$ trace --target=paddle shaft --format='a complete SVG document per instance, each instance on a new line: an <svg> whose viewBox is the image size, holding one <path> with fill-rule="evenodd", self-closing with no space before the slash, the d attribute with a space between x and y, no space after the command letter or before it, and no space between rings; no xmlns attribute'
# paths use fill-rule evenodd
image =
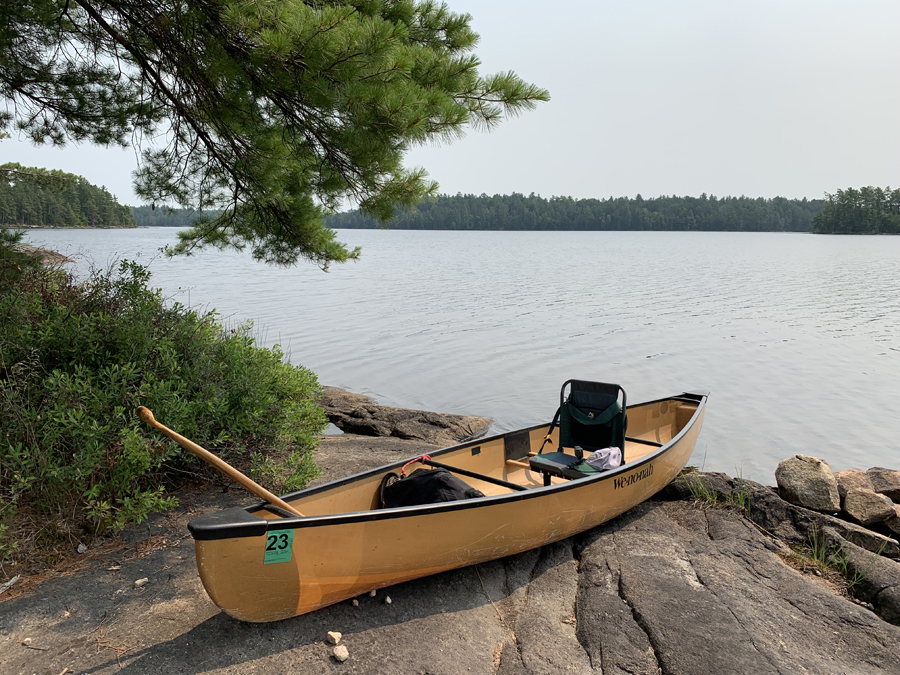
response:
<svg viewBox="0 0 900 675"><path fill-rule="evenodd" d="M152 412L144 406L138 406L137 411L138 416L145 422L154 427L162 433L199 458L211 465L230 478L240 484L261 499L271 504L303 518L301 513L288 504L218 457L195 443L168 428L155 420Z"/></svg>

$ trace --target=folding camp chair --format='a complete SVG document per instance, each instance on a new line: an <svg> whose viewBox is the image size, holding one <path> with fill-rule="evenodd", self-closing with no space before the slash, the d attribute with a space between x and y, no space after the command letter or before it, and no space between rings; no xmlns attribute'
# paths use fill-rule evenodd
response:
<svg viewBox="0 0 900 675"><path fill-rule="evenodd" d="M532 470L542 473L544 477L544 485L550 485L551 475L574 480L599 471L584 461L584 452L591 453L598 449L617 447L622 450L624 463L625 434L627 425L626 406L626 394L620 385L569 379L560 390L560 404L547 435L548 440L558 422L559 428L559 448L557 452L543 453L543 444L537 455L530 458L529 463ZM571 453L564 452L564 448L572 448Z"/></svg>

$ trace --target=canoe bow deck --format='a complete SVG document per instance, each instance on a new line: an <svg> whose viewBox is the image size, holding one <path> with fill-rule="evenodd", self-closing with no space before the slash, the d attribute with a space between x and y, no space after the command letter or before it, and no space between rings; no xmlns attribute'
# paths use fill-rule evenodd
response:
<svg viewBox="0 0 900 675"><path fill-rule="evenodd" d="M273 621L299 615L370 591L443 571L496 559L555 542L596 526L646 500L676 477L693 453L705 412L707 393L688 393L627 407L628 423L623 467L573 480L552 477L546 487L543 476L529 468L528 457L540 448L550 425L545 424L437 450L430 455L436 462L522 486L519 490L469 476L459 476L486 495L482 498L391 509L378 509L381 480L387 472L398 472L407 460L282 497L305 516L296 517L264 504L229 509L197 518L188 525L195 540L198 569L205 588L215 603L232 617L251 622ZM555 450L558 431L551 438Z"/></svg>

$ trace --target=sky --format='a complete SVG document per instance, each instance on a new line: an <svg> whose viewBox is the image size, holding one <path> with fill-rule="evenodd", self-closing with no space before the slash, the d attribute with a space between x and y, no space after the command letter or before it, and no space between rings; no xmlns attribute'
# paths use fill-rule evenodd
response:
<svg viewBox="0 0 900 675"><path fill-rule="evenodd" d="M839 188L870 185L900 187L900 39L900 3L895 0L728 0L631 0L559 0L552 4L527 0L447 0L451 9L471 14L481 41L477 50L484 74L510 70L550 91L552 100L488 133L473 131L453 144L415 148L408 154L407 165L424 167L443 193L571 195L577 198L708 194L762 197L818 198ZM38 148L16 137L0 142L0 161L65 170L107 187L122 203L139 204L130 186L136 151L73 145L64 149Z"/></svg>

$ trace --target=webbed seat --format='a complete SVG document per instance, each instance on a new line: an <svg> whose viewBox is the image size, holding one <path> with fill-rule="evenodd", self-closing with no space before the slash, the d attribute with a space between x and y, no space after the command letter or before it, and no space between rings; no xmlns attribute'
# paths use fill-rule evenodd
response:
<svg viewBox="0 0 900 675"><path fill-rule="evenodd" d="M619 385L578 380L569 380L563 384L560 393L560 405L548 432L547 440L558 422L559 428L559 451L543 453L543 445L537 454L529 459L530 468L543 474L545 485L549 485L551 475L574 480L599 471L584 461L584 453L614 446L622 449L624 458L625 436L627 424L625 391ZM564 448L572 448L571 453L564 452Z"/></svg>

